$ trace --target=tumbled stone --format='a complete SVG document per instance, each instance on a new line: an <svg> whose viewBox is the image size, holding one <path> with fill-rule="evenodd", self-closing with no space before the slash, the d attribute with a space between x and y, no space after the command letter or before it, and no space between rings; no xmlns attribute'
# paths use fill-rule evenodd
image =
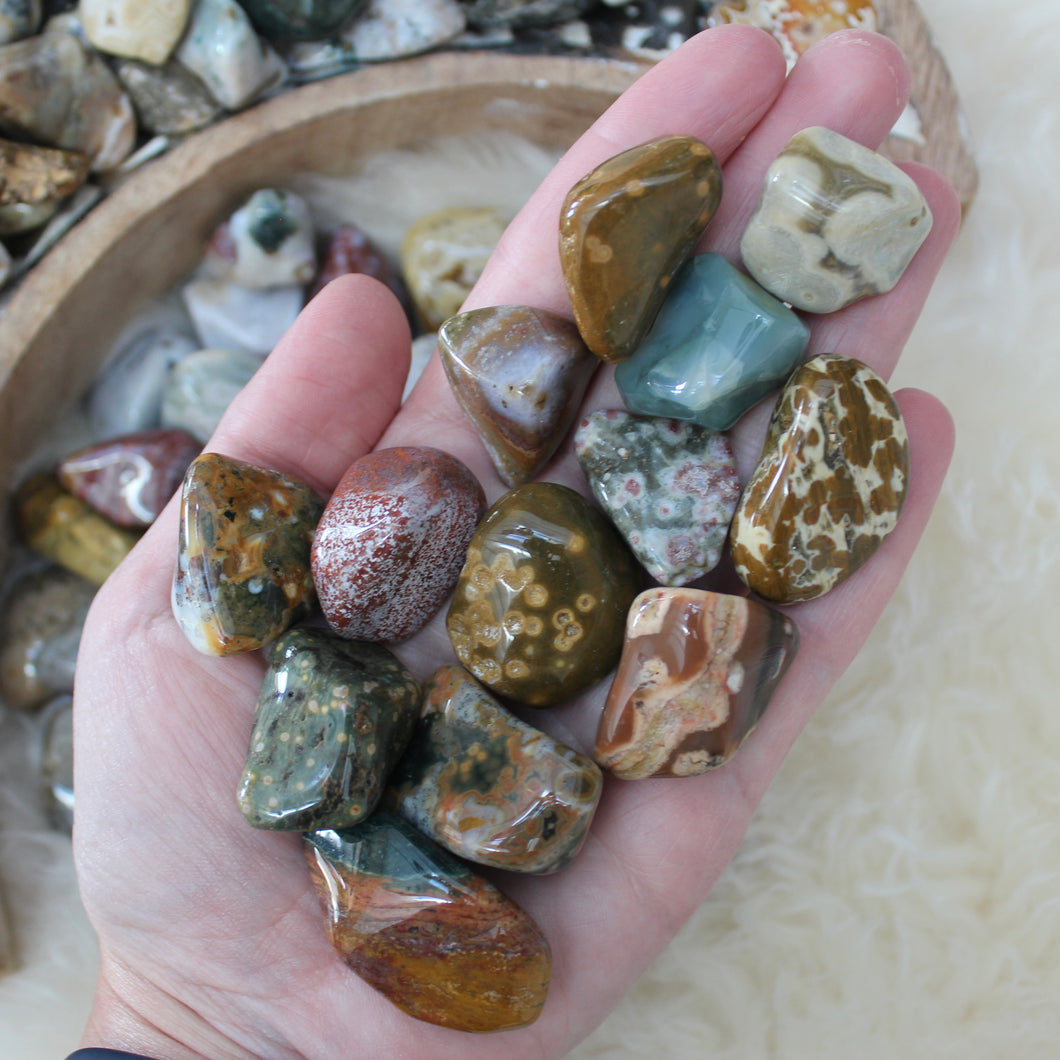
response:
<svg viewBox="0 0 1060 1060"><path fill-rule="evenodd" d="M24 203L11 203L0 207L0 237L19 235L40 228L44 225L56 214L58 207L57 199L30 204Z"/></svg>
<svg viewBox="0 0 1060 1060"><path fill-rule="evenodd" d="M542 1009L551 978L551 953L546 939L532 919L510 899L396 815L379 813L349 830L320 830L306 835L306 858L325 914L330 941L348 966L401 1010L418 1019L467 1032L505 1031L533 1023Z"/></svg>
<svg viewBox="0 0 1060 1060"><path fill-rule="evenodd" d="M591 355L573 323L546 311L522 306L498 306L461 313L444 322L438 335L441 360L456 398L477 430L501 479L510 486L526 483L542 469L554 453L570 427L598 360Z"/></svg>
<svg viewBox="0 0 1060 1060"><path fill-rule="evenodd" d="M799 639L793 620L766 605L745 598L686 588L657 588L642 593L630 608L622 657L600 720L594 755L601 765L622 779L699 775L728 761L762 717L775 690L794 657Z"/></svg>
<svg viewBox="0 0 1060 1060"><path fill-rule="evenodd" d="M640 587L640 575L634 559L615 529L583 496L562 485L544 482L519 486L499 499L475 532L447 614L447 627L456 655L465 668L496 693L532 707L548 707L569 700L604 677L619 659L626 610Z"/></svg>
<svg viewBox="0 0 1060 1060"><path fill-rule="evenodd" d="M316 277L310 289L310 297L315 296L331 281L341 275L354 274L367 275L385 284L395 295L411 319L413 312L411 297L405 283L378 246L365 232L356 225L346 224L338 227L330 236Z"/></svg>
<svg viewBox="0 0 1060 1060"><path fill-rule="evenodd" d="M679 268L684 264L721 200L721 169L710 148L689 136L667 136L625 151L606 161L576 183L565 199L560 218L560 257L578 328L590 349L605 361L617 362L631 355L649 329Z"/></svg>
<svg viewBox="0 0 1060 1060"><path fill-rule="evenodd" d="M367 0L241 0L241 4L258 32L271 39L282 42L320 39L341 28L343 24L365 6Z"/></svg>
<svg viewBox="0 0 1060 1060"><path fill-rule="evenodd" d="M231 402L260 367L263 359L258 355L239 350L210 349L198 351L183 358L171 369L162 398L161 423L163 427L186 431L203 443L210 438Z"/></svg>
<svg viewBox="0 0 1060 1060"><path fill-rule="evenodd" d="M114 526L80 500L63 489L52 475L39 472L26 480L18 489L15 499L16 523L22 540L33 550L96 585L102 584L135 545L139 535Z"/></svg>
<svg viewBox="0 0 1060 1060"><path fill-rule="evenodd" d="M3 287L11 273L12 261L9 253L4 245L0 243L0 288Z"/></svg>
<svg viewBox="0 0 1060 1060"><path fill-rule="evenodd" d="M115 65L117 76L132 102L142 129L155 135L183 135L208 125L221 115L222 107L213 97L199 78L177 61L158 66L127 58Z"/></svg>
<svg viewBox="0 0 1060 1060"><path fill-rule="evenodd" d="M43 789L45 805L49 821L54 828L68 833L72 832L74 811L73 758L73 697L69 694L63 694L49 701L42 710L42 726L40 734L40 778Z"/></svg>
<svg viewBox="0 0 1060 1060"><path fill-rule="evenodd" d="M80 0L78 14L86 36L90 43L101 51L158 65L167 60L183 34L192 6L192 0Z"/></svg>
<svg viewBox="0 0 1060 1060"><path fill-rule="evenodd" d="M0 45L23 39L36 33L39 29L42 17L42 0L0 0Z"/></svg>
<svg viewBox="0 0 1060 1060"><path fill-rule="evenodd" d="M70 197L61 201L40 230L33 235L29 247L20 255L17 267L18 274L22 276L41 260L77 222L81 220L87 213L103 196L104 192L100 186L87 181Z"/></svg>
<svg viewBox="0 0 1060 1060"><path fill-rule="evenodd" d="M404 639L420 629L443 603L458 576L469 541L486 505L482 488L466 466L450 454L428 447L398 447L369 453L353 463L340 480L320 520L312 552L313 571L321 607L332 628L345 637L375 641Z"/></svg>
<svg viewBox="0 0 1060 1060"><path fill-rule="evenodd" d="M453 207L439 210L418 219L406 230L401 249L402 271L424 330L433 331L457 312L481 274L504 230L504 223L497 211L490 207Z"/></svg>
<svg viewBox="0 0 1060 1060"><path fill-rule="evenodd" d="M118 526L144 528L152 523L178 488L189 465L199 453L201 446L193 436L183 431L162 429L123 436L90 445L64 458L58 465L57 476L67 489Z"/></svg>
<svg viewBox="0 0 1060 1060"><path fill-rule="evenodd" d="M932 228L932 215L916 183L891 161L844 136L819 126L801 131L791 139L768 170L762 195L740 241L744 264L757 281L777 297L799 309L820 313L831 313L861 298L892 290Z"/></svg>
<svg viewBox="0 0 1060 1060"><path fill-rule="evenodd" d="M228 110L239 110L253 102L268 90L278 86L286 76L285 66L274 50L257 36L243 8L233 0L196 0L187 29L175 53L177 59L201 79L216 100Z"/></svg>
<svg viewBox="0 0 1060 1060"><path fill-rule="evenodd" d="M299 285L254 289L208 277L199 277L184 285L181 293L203 347L244 350L259 355L269 354L294 322L304 305L303 287Z"/></svg>
<svg viewBox="0 0 1060 1060"><path fill-rule="evenodd" d="M13 205L28 207L46 206L50 215L62 200L72 194L87 178L90 160L80 152L46 148L0 140L0 207L5 209ZM23 228L13 228L9 220L3 227L4 234L11 234ZM37 227L33 224L26 227Z"/></svg>
<svg viewBox="0 0 1060 1060"><path fill-rule="evenodd" d="M253 650L277 637L307 612L314 598L310 566L310 546L323 503L306 485L286 475L210 452L200 455L189 468L182 487L177 565L172 592L172 609L178 624L194 648L208 655L226 655Z"/></svg>
<svg viewBox="0 0 1060 1060"><path fill-rule="evenodd" d="M575 452L596 498L653 579L667 585L683 585L700 577L717 566L740 493L733 452L727 436L682 421L635 416L620 410L599 410L582 421L574 437Z"/></svg>
<svg viewBox="0 0 1060 1060"><path fill-rule="evenodd" d="M575 857L585 840L602 791L602 776L592 760L523 722L503 707L462 668L451 664L440 667L424 685L422 710L407 751L392 777L388 803L429 836L462 858L492 867L528 873L551 873L564 867Z"/></svg>
<svg viewBox="0 0 1060 1060"><path fill-rule="evenodd" d="M650 332L633 355L616 367L615 379L627 408L638 413L684 419L715 430L726 430L760 399L781 387L806 350L810 331L797 315L717 254L697 255L678 276Z"/></svg>
<svg viewBox="0 0 1060 1060"><path fill-rule="evenodd" d="M632 5L624 1L606 0L587 14L594 52L657 61L666 56L703 28L705 24L703 0L640 0Z"/></svg>
<svg viewBox="0 0 1060 1060"><path fill-rule="evenodd" d="M468 25L479 28L489 28L499 26L521 27L546 25L576 18L594 5L595 0L469 0L465 4Z"/></svg>
<svg viewBox="0 0 1060 1060"><path fill-rule="evenodd" d="M785 604L815 598L837 585L867 561L894 528L905 498L909 475L909 451L906 429L896 402L881 379L871 369L855 360L825 353L809 361L792 375L771 418L760 460L745 489L731 527L732 558L738 575L752 590L767 599Z"/></svg>
<svg viewBox="0 0 1060 1060"><path fill-rule="evenodd" d="M91 170L101 172L114 168L129 154L135 142L136 126L132 105L102 57L84 44L72 32L52 31L0 47L0 128L10 136L57 148L79 151L89 157Z"/></svg>
<svg viewBox="0 0 1060 1060"><path fill-rule="evenodd" d="M0 693L7 704L20 709L35 709L53 694L72 691L76 659L83 625L96 590L95 586L81 577L63 569L53 567L24 576L12 588L4 601L0 621Z"/></svg>
<svg viewBox="0 0 1060 1060"><path fill-rule="evenodd" d="M437 346L437 333L425 333L412 340L410 365L402 397L403 403L408 398L434 353Z"/></svg>
<svg viewBox="0 0 1060 1060"><path fill-rule="evenodd" d="M789 69L812 46L831 33L851 27L874 32L877 28L876 12L871 0L723 0L710 6L709 19L711 25L734 23L750 25L770 32L782 46Z"/></svg>
<svg viewBox="0 0 1060 1060"><path fill-rule="evenodd" d="M213 276L252 289L264 289L309 283L316 271L313 223L306 202L294 193L278 189L267 188L258 190L215 230L204 255L204 266Z"/></svg>
<svg viewBox="0 0 1060 1060"><path fill-rule="evenodd" d="M388 776L406 746L419 712L420 686L391 652L379 645L347 641L325 631L306 629L285 632L269 649L267 671L258 700L253 731L238 794L239 805L245 819L256 828L300 831L348 827L361 821L376 808Z"/></svg>

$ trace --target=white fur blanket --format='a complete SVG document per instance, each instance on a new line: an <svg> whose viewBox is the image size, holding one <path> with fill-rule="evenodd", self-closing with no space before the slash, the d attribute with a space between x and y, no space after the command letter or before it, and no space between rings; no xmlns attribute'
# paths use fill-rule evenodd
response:
<svg viewBox="0 0 1060 1060"><path fill-rule="evenodd" d="M702 908L605 1025L574 1053L578 1060L644 1057L807 1060L952 1057L971 1060L1060 1056L1060 591L1060 456L1053 399L1060 391L1060 11L1055 0L920 0L962 96L981 168L981 189L895 381L931 390L948 401L958 424L958 449L943 499L906 579L866 649L798 743L759 812L743 847ZM76 1047L90 1001L96 946L77 901L67 840L43 830L21 797L17 764L4 763L0 857L25 967L0 982L0 1057L55 1060Z"/></svg>

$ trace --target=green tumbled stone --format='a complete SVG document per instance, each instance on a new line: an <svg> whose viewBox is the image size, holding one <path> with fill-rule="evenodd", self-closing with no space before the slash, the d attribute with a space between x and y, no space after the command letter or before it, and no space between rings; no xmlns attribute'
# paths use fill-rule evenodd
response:
<svg viewBox="0 0 1060 1060"><path fill-rule="evenodd" d="M616 368L616 380L626 406L633 412L690 421L714 430L726 430L760 399L780 388L807 348L809 330L796 314L717 254L698 254L676 279L673 288L648 336L632 356Z"/></svg>
<svg viewBox="0 0 1060 1060"><path fill-rule="evenodd" d="M448 612L447 629L458 659L473 675L497 693L530 706L545 707L565 702L598 681L616 664L621 650L626 610L640 587L640 574L631 553L615 529L583 496L560 484L541 482L521 486L500 498L476 530Z"/></svg>
<svg viewBox="0 0 1060 1060"><path fill-rule="evenodd" d="M316 40L326 37L366 5L367 0L240 0L241 5L257 30L265 36L280 42Z"/></svg>
<svg viewBox="0 0 1060 1060"><path fill-rule="evenodd" d="M497 868L532 873L551 873L570 862L584 843L603 788L600 770L590 759L523 722L503 707L462 668L451 664L440 667L425 684L423 707L407 751L391 780L394 803L401 814L449 850L469 860Z"/></svg>
<svg viewBox="0 0 1060 1060"><path fill-rule="evenodd" d="M709 147L688 136L666 136L625 151L603 163L573 186L564 203L560 220L560 257L578 328L590 349L606 362L621 361L632 354L652 324L676 274L691 253L721 200L721 169Z"/></svg>
<svg viewBox="0 0 1060 1060"><path fill-rule="evenodd" d="M276 641L269 653L269 666L258 701L255 723L238 796L242 815L255 827L282 831L348 827L364 819L377 805L388 775L404 749L418 713L420 694L418 684L392 653L379 645L347 641L323 630L292 630Z"/></svg>

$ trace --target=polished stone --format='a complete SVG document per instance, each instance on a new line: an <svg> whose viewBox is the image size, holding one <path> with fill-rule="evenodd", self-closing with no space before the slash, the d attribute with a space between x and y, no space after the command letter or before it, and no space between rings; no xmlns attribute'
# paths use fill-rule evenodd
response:
<svg viewBox="0 0 1060 1060"><path fill-rule="evenodd" d="M450 664L438 669L424 685L422 711L405 755L392 777L387 802L416 826L458 856L490 867L529 873L550 873L565 867L582 848L602 791L602 776L592 760L523 722L500 704L461 667Z"/></svg>
<svg viewBox="0 0 1060 1060"><path fill-rule="evenodd" d="M194 648L208 655L225 655L254 650L278 636L309 610L314 598L310 567L310 546L323 503L306 485L282 474L210 452L198 457L187 471L182 489L177 564L171 601L175 618Z"/></svg>
<svg viewBox="0 0 1060 1060"><path fill-rule="evenodd" d="M741 491L732 449L726 435L677 420L635 416L621 410L598 410L582 421L574 437L575 450L594 495L639 560L655 580L667 585L683 585L700 577L717 566Z"/></svg>
<svg viewBox="0 0 1060 1060"><path fill-rule="evenodd" d="M452 207L439 210L419 218L406 230L401 249L402 271L424 330L437 330L443 322L457 313L471 289L477 281L504 230L504 221L493 207Z"/></svg>
<svg viewBox="0 0 1060 1060"><path fill-rule="evenodd" d="M114 526L82 501L63 489L52 475L39 472L26 480L17 490L14 501L16 525L23 541L33 550L96 585L101 585L125 557L138 540L138 534Z"/></svg>
<svg viewBox="0 0 1060 1060"><path fill-rule="evenodd" d="M174 61L158 66L132 59L126 59L116 64L115 70L119 80L132 101L141 127L145 131L158 135L183 135L203 127L220 117L223 109L208 91L202 81L178 62Z"/></svg>
<svg viewBox="0 0 1060 1060"><path fill-rule="evenodd" d="M170 371L162 397L160 420L163 427L186 431L203 443L210 438L231 402L249 381L263 362L259 355L240 350L208 349L190 354L179 361Z"/></svg>
<svg viewBox="0 0 1060 1060"><path fill-rule="evenodd" d="M330 940L347 965L400 1009L417 1019L466 1032L489 1032L513 1029L533 1023L542 1009L551 979L551 955L547 940L530 917L509 898L396 816L380 812L352 829L315 831L306 836L306 858L325 914Z"/></svg>
<svg viewBox="0 0 1060 1060"><path fill-rule="evenodd" d="M11 207L21 207L22 211L38 215L31 218L26 228L37 227L40 222L39 209L43 206L50 218L61 202L85 182L89 168L89 159L83 153L22 144L0 139L0 234L9 235L23 230L22 224L12 219L18 215Z"/></svg>
<svg viewBox="0 0 1060 1060"><path fill-rule="evenodd" d="M601 717L595 747L595 760L621 779L698 775L729 761L763 715L776 688L795 655L799 636L792 620L775 609L746 598L686 588L658 588L641 594L630 609L622 658Z"/></svg>
<svg viewBox="0 0 1060 1060"><path fill-rule="evenodd" d="M42 17L42 0L0 0L0 44L5 44L31 36L38 32Z"/></svg>
<svg viewBox="0 0 1060 1060"><path fill-rule="evenodd" d="M439 330L439 350L443 366L458 402L478 432L501 479L511 487L530 481L547 463L564 438L574 418L598 360L591 355L574 324L547 311L523 306L498 306L464 312L447 320Z"/></svg>
<svg viewBox="0 0 1060 1060"><path fill-rule="evenodd" d="M603 678L619 659L626 611L640 586L641 574L629 550L611 524L579 493L556 483L530 483L508 492L495 504L475 532L447 616L447 628L456 655L465 668L494 692L529 706L546 707L568 701Z"/></svg>
<svg viewBox="0 0 1060 1060"><path fill-rule="evenodd" d="M731 527L732 558L738 575L755 593L782 604L811 599L829 591L865 563L894 528L905 499L909 477L909 449L905 426L896 403L881 378L860 362L831 353L813 358L794 373L779 400L768 429L760 460L744 491Z"/></svg>
<svg viewBox="0 0 1060 1060"><path fill-rule="evenodd" d="M342 636L373 641L403 639L420 629L443 604L458 576L469 541L486 505L482 488L466 466L450 454L428 447L395 447L368 454L354 462L340 480L320 520L312 550L313 571L320 603L329 624Z"/></svg>
<svg viewBox="0 0 1060 1060"><path fill-rule="evenodd" d="M184 32L193 5L192 0L80 0L78 14L88 41L100 51L157 65L168 59Z"/></svg>
<svg viewBox="0 0 1060 1060"><path fill-rule="evenodd" d="M691 253L721 200L721 169L710 148L689 136L667 136L627 150L604 162L575 184L563 203L560 222L560 257L578 328L590 349L606 362L622 361L633 353L652 324L676 274Z"/></svg>
<svg viewBox="0 0 1060 1060"><path fill-rule="evenodd" d="M262 289L255 289L213 278L203 276L188 282L182 289L182 296L203 347L212 349L243 350L263 356L269 354L294 322L304 305L304 289L300 284Z"/></svg>
<svg viewBox="0 0 1060 1060"><path fill-rule="evenodd" d="M40 757L40 777L48 819L53 827L68 834L72 831L74 811L73 758L73 697L69 694L62 694L49 701L42 709L39 751Z"/></svg>
<svg viewBox="0 0 1060 1060"><path fill-rule="evenodd" d="M650 332L635 353L616 368L615 378L626 406L633 412L688 420L715 430L726 430L760 399L781 387L807 347L809 330L797 315L717 254L696 255L678 277Z"/></svg>
<svg viewBox="0 0 1060 1060"><path fill-rule="evenodd" d="M161 429L124 436L93 444L67 456L58 465L57 476L65 487L111 521L120 526L143 528L151 524L178 488L188 467L201 449L199 442L187 432Z"/></svg>
<svg viewBox="0 0 1060 1060"><path fill-rule="evenodd" d="M478 28L538 26L576 19L595 4L595 0L467 0L465 6L469 25Z"/></svg>
<svg viewBox="0 0 1060 1060"><path fill-rule="evenodd" d="M317 274L310 288L309 296L313 297L331 281L341 275L354 274L370 276L387 286L396 296L411 319L413 315L411 296L403 280L379 246L357 225L345 224L339 226L329 237Z"/></svg>
<svg viewBox="0 0 1060 1060"><path fill-rule="evenodd" d="M254 726L238 793L239 805L245 819L256 828L295 831L348 827L361 821L375 809L389 774L407 744L419 711L420 687L395 656L380 645L347 641L323 630L299 629L285 632L269 649L267 670L257 704Z"/></svg>
<svg viewBox="0 0 1060 1060"><path fill-rule="evenodd" d="M241 0L241 5L246 11L256 30L270 39L281 42L320 39L341 28L342 24L366 6L366 0Z"/></svg>
<svg viewBox="0 0 1060 1060"><path fill-rule="evenodd" d="M864 297L892 290L930 231L932 215L916 183L894 163L858 143L820 126L796 133L769 168L761 198L742 236L741 251L746 269L770 292L797 308L818 313L831 313Z"/></svg>
<svg viewBox="0 0 1060 1060"><path fill-rule="evenodd" d="M84 623L97 586L62 568L51 567L21 577L10 589L0 609L0 695L8 705L25 710L37 708L53 694L72 691L77 653Z"/></svg>

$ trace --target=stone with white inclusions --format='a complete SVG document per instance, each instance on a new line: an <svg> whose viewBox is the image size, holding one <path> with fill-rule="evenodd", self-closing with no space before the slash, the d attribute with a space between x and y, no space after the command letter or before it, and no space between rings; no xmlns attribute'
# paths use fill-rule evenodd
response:
<svg viewBox="0 0 1060 1060"><path fill-rule="evenodd" d="M236 349L203 349L188 355L175 364L169 372L162 398L160 416L162 427L186 431L204 443L210 438L231 402L249 381L261 365L263 358L257 354Z"/></svg>
<svg viewBox="0 0 1060 1060"><path fill-rule="evenodd" d="M183 286L181 294L203 348L245 351L263 357L270 353L298 316L305 303L304 290L300 283L268 288L252 288L209 276L199 276Z"/></svg>
<svg viewBox="0 0 1060 1060"><path fill-rule="evenodd" d="M622 410L597 410L583 420L574 436L575 452L595 496L652 578L666 585L683 585L705 575L717 565L727 538L729 525L741 492L731 445L726 435L678 420L636 416Z"/></svg>
<svg viewBox="0 0 1060 1060"><path fill-rule="evenodd" d="M746 268L764 288L796 308L817 313L830 313L862 298L893 289L932 228L932 214L916 183L890 160L823 126L802 130L791 139L768 170L762 196L742 236L741 251Z"/></svg>
<svg viewBox="0 0 1060 1060"><path fill-rule="evenodd" d="M580 494L558 483L536 482L517 487L499 499L475 531L445 621L451 642L461 665L494 692L528 706L549 707L568 701L603 678L619 659L626 610L641 587L642 574L623 539L602 514Z"/></svg>
<svg viewBox="0 0 1060 1060"><path fill-rule="evenodd" d="M389 773L406 746L418 714L421 688L397 658L381 645L349 641L323 630L295 629L280 636L268 651L268 667L258 700L253 730L238 793L239 806L246 820L256 828L292 831L348 827L366 818L377 806Z"/></svg>
<svg viewBox="0 0 1060 1060"><path fill-rule="evenodd" d="M310 546L323 503L307 485L281 473L213 453L204 453L189 466L182 489L177 564L172 590L173 616L191 644L203 654L222 656L254 650L280 635L307 612L314 598L310 567Z"/></svg>
<svg viewBox="0 0 1060 1060"><path fill-rule="evenodd" d="M584 843L602 791L602 776L591 759L516 718L460 666L450 664L440 667L424 684L422 709L406 752L393 774L386 802L428 835L460 857L492 867L528 873L552 873L562 868L574 858Z"/></svg>
<svg viewBox="0 0 1060 1060"><path fill-rule="evenodd" d="M524 306L497 306L463 312L444 322L438 335L440 357L454 394L478 432L501 479L510 486L526 483L541 470L565 437L598 362L585 345L573 323L547 311Z"/></svg>
<svg viewBox="0 0 1060 1060"><path fill-rule="evenodd" d="M629 613L622 658L601 717L594 755L598 763L623 780L662 776L679 777L701 774L729 760L763 715L776 688L795 655L798 639L795 623L779 611L751 599L686 588L659 588L646 591L634 601Z"/></svg>
<svg viewBox="0 0 1060 1060"><path fill-rule="evenodd" d="M631 355L650 328L676 274L690 255L721 200L721 167L707 145L687 136L666 136L627 150L602 163L574 185L563 203L560 221L560 258L577 325L588 347L604 361L617 362Z"/></svg>
<svg viewBox="0 0 1060 1060"><path fill-rule="evenodd" d="M376 641L405 639L420 629L441 606L458 577L471 536L485 508L485 496L476 478L460 460L437 448L408 446L379 450L355 461L341 478L321 518L312 548L312 567L320 604L331 627L343 637Z"/></svg>
<svg viewBox="0 0 1060 1060"><path fill-rule="evenodd" d="M782 393L770 421L760 460L745 488L729 533L735 572L756 594L783 604L812 599L830 590L864 564L895 528L906 496L909 478L909 444L900 409L883 381L866 364L834 354L821 354L796 370Z"/></svg>

